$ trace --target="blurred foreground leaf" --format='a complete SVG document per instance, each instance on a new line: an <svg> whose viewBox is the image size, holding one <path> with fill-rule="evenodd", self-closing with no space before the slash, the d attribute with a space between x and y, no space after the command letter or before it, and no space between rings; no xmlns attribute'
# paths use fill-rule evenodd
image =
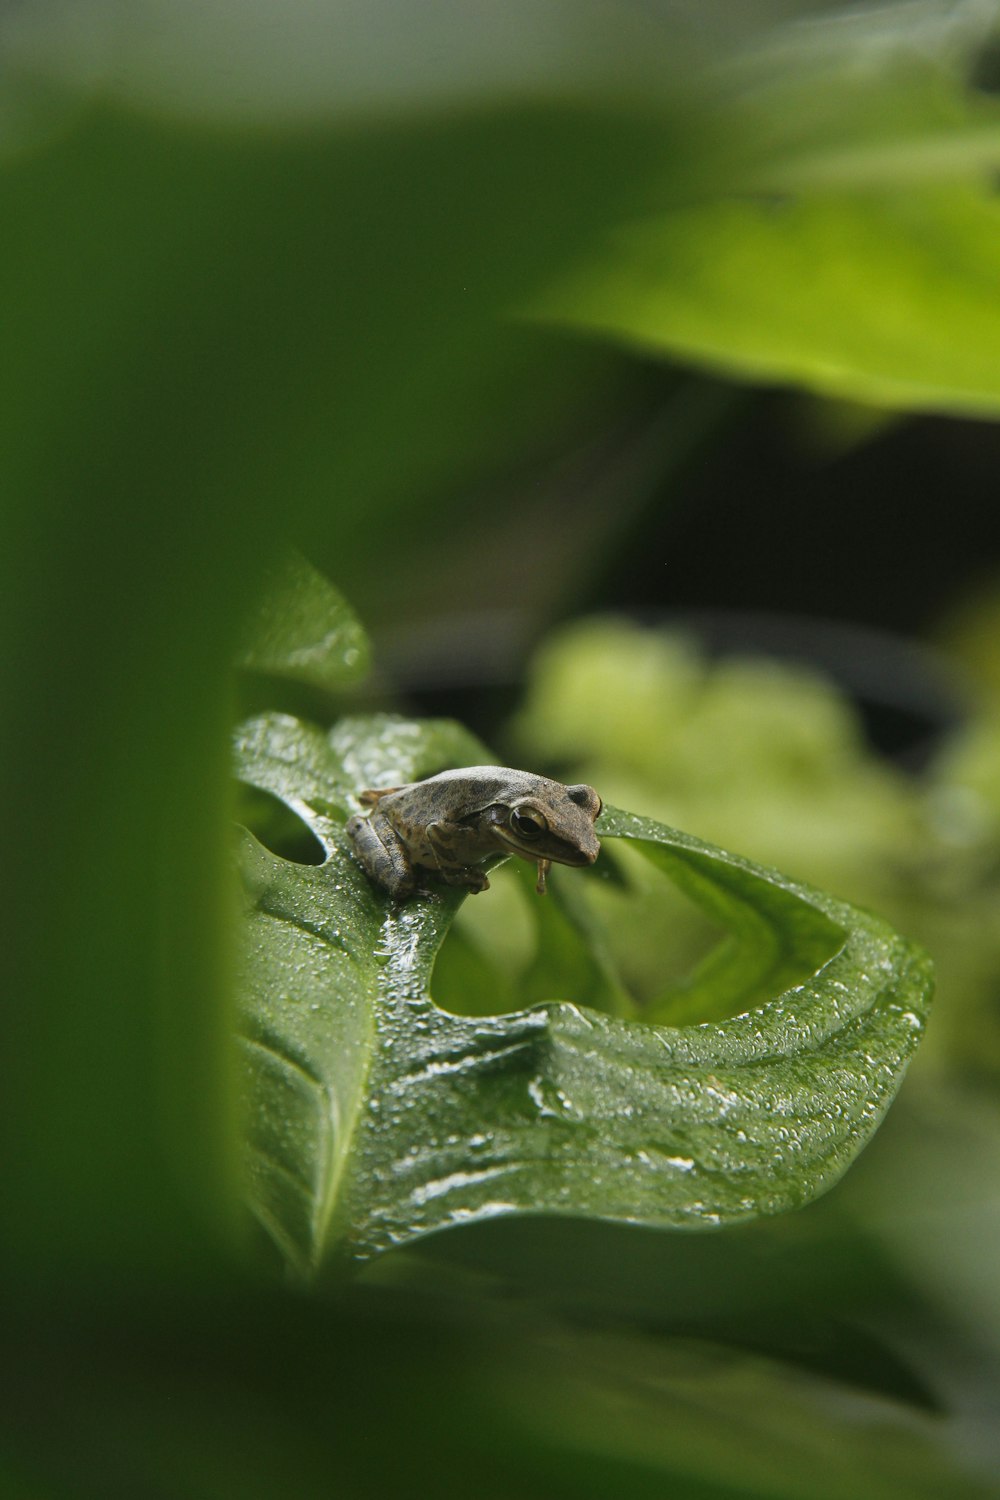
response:
<svg viewBox="0 0 1000 1500"><path fill-rule="evenodd" d="M998 1495L995 1481L976 1477L957 1422L720 1343L552 1318L530 1300L460 1302L355 1285L347 1295L309 1299L256 1287L245 1297L169 1300L165 1305L133 1307L112 1334L89 1307L53 1338L39 1339L37 1326L18 1314L3 1349L18 1372L4 1406L10 1431L1 1469L10 1495L70 1496L115 1493L229 1500L232 1494L326 1500L334 1469L338 1498L364 1500L376 1495L436 1496L444 1473L455 1488L486 1500L606 1499L659 1500L665 1494L708 1500L930 1500L943 1495L969 1500Z"/></svg>
<svg viewBox="0 0 1000 1500"><path fill-rule="evenodd" d="M187 1273L231 1239L236 1208L229 1059L229 744L232 660L262 572L295 536L363 596L386 550L447 521L442 496L526 452L589 400L606 376L582 372L578 354L498 319L616 211L671 154L658 117L541 98L510 110L476 102L462 113L283 132L183 127L95 96L2 162L0 270L0 636L0 782L6 790L6 841L19 857L3 865L4 991L20 998L4 1017L7 1225L0 1256L13 1279L44 1285L47 1275Z"/></svg>
<svg viewBox="0 0 1000 1500"><path fill-rule="evenodd" d="M620 1020L560 999L499 1017L458 1017L436 1008L429 996L433 962L462 897L453 891L390 907L351 858L341 830L361 786L418 778L477 757L478 746L456 726L378 719L345 721L328 736L287 716L270 714L243 725L236 750L240 779L283 799L311 828L328 852L323 866L302 867L277 858L246 833L241 854L248 924L241 1020L252 1209L294 1267L307 1275L335 1245L362 1257L448 1225L515 1212L545 1211L701 1229L783 1211L807 1202L835 1181L876 1129L923 1029L931 983L927 961L880 920L659 824L605 807L601 836L631 841L731 930L731 937L706 962L701 981L719 1009L744 1011L731 1019L678 1029Z"/></svg>
<svg viewBox="0 0 1000 1500"><path fill-rule="evenodd" d="M614 1457L673 1480L676 1494L762 1497L777 1500L913 1500L947 1492L969 1497L996 1494L995 1486L962 1469L955 1436L942 1424L901 1404L804 1374L780 1362L692 1339L655 1340L635 1333L623 1339L601 1330L590 1337L580 1332L557 1341L565 1358L563 1377L536 1407L535 1432L555 1429L582 1454L604 1464ZM523 1399L517 1403L523 1418L531 1424L531 1408Z"/></svg>

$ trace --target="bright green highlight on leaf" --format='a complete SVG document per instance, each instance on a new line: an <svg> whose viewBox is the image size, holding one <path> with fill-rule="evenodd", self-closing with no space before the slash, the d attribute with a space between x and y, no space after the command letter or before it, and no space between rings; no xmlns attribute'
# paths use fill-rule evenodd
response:
<svg viewBox="0 0 1000 1500"><path fill-rule="evenodd" d="M752 48L721 63L710 108L726 139L719 177L704 176L684 203L665 199L584 252L579 266L562 275L530 311L544 320L593 331L629 347L706 367L731 379L788 384L885 408L993 416L1000 410L999 339L1000 210L995 183L1000 161L1000 109L996 95L996 7L931 2L918 5L859 7L776 29Z"/></svg>
<svg viewBox="0 0 1000 1500"><path fill-rule="evenodd" d="M1000 204L991 190L961 184L945 189L776 196L750 194L711 201L634 225L617 233L604 255L553 291L539 310L562 322L599 331L637 348L669 354L745 379L803 385L822 394L855 398L890 407L990 415L1000 410L1000 382L995 351L1000 344Z"/></svg>
<svg viewBox="0 0 1000 1500"><path fill-rule="evenodd" d="M923 1029L931 985L928 961L877 918L647 819L606 808L597 828L606 846L625 840L667 871L732 934L701 972L707 1010L738 1016L679 1028L625 1020L562 996L500 1017L457 1016L437 1008L431 998L435 959L462 897L449 889L395 908L372 886L348 853L342 830L356 791L481 759L483 749L457 725L379 718L342 721L329 735L284 715L265 715L244 725L237 739L237 775L280 798L308 824L329 853L325 865L306 867L280 860L245 833L241 855L248 921L241 1017L251 1207L293 1268L308 1276L332 1253L361 1258L450 1225L509 1213L562 1213L682 1228L714 1227L800 1206L834 1183L878 1126ZM587 877L566 875L580 900Z"/></svg>

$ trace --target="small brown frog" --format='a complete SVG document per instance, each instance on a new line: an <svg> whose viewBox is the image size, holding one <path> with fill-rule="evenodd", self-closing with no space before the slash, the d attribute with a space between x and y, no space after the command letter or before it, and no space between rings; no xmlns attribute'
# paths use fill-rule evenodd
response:
<svg viewBox="0 0 1000 1500"><path fill-rule="evenodd" d="M505 767L479 766L447 771L420 782L359 793L358 801L373 808L369 816L354 815L345 827L359 861L369 877L399 902L408 899L418 887L418 871L477 893L490 887L482 862L495 855L514 854L538 864L537 892L544 893L546 876L552 862L578 867L593 864L601 848L593 828L603 803L593 787L583 784L566 786L543 777Z"/></svg>

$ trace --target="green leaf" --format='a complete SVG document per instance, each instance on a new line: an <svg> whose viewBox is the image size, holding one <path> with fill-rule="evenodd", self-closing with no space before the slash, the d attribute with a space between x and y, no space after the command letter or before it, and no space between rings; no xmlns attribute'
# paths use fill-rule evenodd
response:
<svg viewBox="0 0 1000 1500"><path fill-rule="evenodd" d="M251 1207L294 1268L309 1275L332 1249L360 1258L449 1225L515 1212L554 1212L689 1228L714 1227L798 1207L834 1183L878 1126L924 1027L931 984L928 960L878 919L652 821L606 807L598 827L603 838L627 839L662 866L732 931L729 950L711 977L714 1003L748 1008L730 1019L677 1029L618 1019L564 998L498 1017L456 1017L430 1000L433 965L462 895L450 890L394 907L372 886L350 855L342 829L360 787L421 776L480 757L480 747L455 725L387 719L345 721L328 735L280 714L244 724L236 748L240 778L280 797L308 823L329 853L324 866L302 867L280 860L245 833L241 860L246 896L247 936L241 1020Z"/></svg>
<svg viewBox="0 0 1000 1500"><path fill-rule="evenodd" d="M801 384L822 394L849 397L890 407L991 415L1000 410L1000 388L996 352L1000 339L1000 204L988 190L961 184L948 188L886 193L845 192L777 199L762 195L711 201L632 226L618 234L602 259L554 290L541 309L560 321L588 328L642 349L658 351L748 380Z"/></svg>
<svg viewBox="0 0 1000 1500"><path fill-rule="evenodd" d="M507 1398L539 1442L554 1435L596 1466L616 1459L656 1475L647 1492L702 1497L766 1497L771 1500L929 1500L942 1493L979 1500L997 1495L995 1485L964 1458L953 1424L895 1401L870 1395L764 1357L705 1340L660 1340L602 1329L594 1333L579 1329L540 1339L531 1371ZM559 1351L558 1379L547 1358Z"/></svg>
<svg viewBox="0 0 1000 1500"><path fill-rule="evenodd" d="M727 138L725 170L716 183L706 176L685 204L670 203L619 230L531 308L541 316L749 381L799 384L818 392L886 407L995 415L1000 408L998 279L1000 272L1000 213L994 182L1000 162L1000 108L995 97L996 9L931 2L917 6L865 7L805 26L778 27L766 44L720 68L714 110Z"/></svg>
<svg viewBox="0 0 1000 1500"><path fill-rule="evenodd" d="M342 595L298 553L292 551L268 572L262 596L247 626L240 664L243 668L270 676L288 678L331 691L364 677L369 667L369 648L366 633Z"/></svg>
<svg viewBox="0 0 1000 1500"><path fill-rule="evenodd" d="M559 1317L532 1296L469 1294L453 1270L447 1284L356 1285L337 1296L309 1297L238 1287L213 1300L181 1290L168 1299L134 1300L103 1318L64 1318L46 1339L21 1306L8 1310L5 1351L20 1375L5 1395L1 1472L9 1496L69 1497L108 1494L109 1449L119 1493L173 1500L335 1495L342 1500L394 1494L424 1500L447 1487L483 1500L605 1500L612 1494L635 1500L933 1500L997 1500L983 1431L962 1415L933 1412L712 1339L670 1337L655 1320L629 1319L613 1312ZM618 1282L616 1263L605 1263L604 1287Z"/></svg>

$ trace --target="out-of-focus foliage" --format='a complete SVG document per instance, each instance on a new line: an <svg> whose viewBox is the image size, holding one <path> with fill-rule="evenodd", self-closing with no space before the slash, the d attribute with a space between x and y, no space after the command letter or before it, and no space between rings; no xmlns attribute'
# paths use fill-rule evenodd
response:
<svg viewBox="0 0 1000 1500"><path fill-rule="evenodd" d="M284 128L263 101L252 122L207 125L97 90L50 101L45 48L16 78L37 128L19 133L0 174L0 317L4 330L0 376L0 634L11 647L0 659L0 764L16 860L3 865L10 992L21 999L10 1039L8 1225L0 1254L31 1284L49 1260L143 1279L151 1267L187 1265L234 1233L233 1121L226 1051L230 1022L228 719L231 663L258 580L294 535L310 534L312 554L331 554L347 586L378 568L378 550L405 546L407 529L446 523L436 495L536 442L606 383L567 351L498 319L628 200L671 166L670 117L602 97L568 100L548 92L440 111ZM85 57L87 7L74 24L74 56ZM368 6L362 31L376 43L378 6Z"/></svg>
<svg viewBox="0 0 1000 1500"><path fill-rule="evenodd" d="M996 414L1000 398L994 354L1000 335L995 289L1000 272L1000 213L994 185L1000 142L1000 108L996 100L997 17L993 5L922 4L867 8L787 30L720 72L727 126L743 149L729 191L639 219L615 232L601 252L549 294L540 306L572 326L584 325L646 350L658 350L745 378L787 382L888 407Z"/></svg>
<svg viewBox="0 0 1000 1500"><path fill-rule="evenodd" d="M525 1225L521 1317L476 1268L467 1302L402 1253L399 1288L309 1306L241 1275L236 1086L230 1066L234 972L229 773L231 669L259 583L293 539L357 601L390 574L404 585L415 549L451 542L469 519L468 493L623 406L629 365L581 338L613 301L612 340L841 391L962 410L996 405L982 349L994 336L987 175L996 164L995 5L928 2L807 24L812 4L610 4L194 3L39 0L0 12L0 783L4 796L3 939L4 1367L12 1373L2 1474L14 1494L329 1495L438 1488L442 1471L485 1493L662 1494L665 1480L760 1494L781 1466L789 1494L827 1495L832 1450L888 1493L913 1493L914 1453L951 1493L967 1483L973 1405L954 1302L983 1307L982 1225L967 1205L993 1181L981 1111L946 1110L965 1176L939 1163L924 1200L898 1203L884 1171L895 1141L909 1187L925 1180L915 1132L882 1134L837 1196L874 1183L861 1236L787 1226L768 1239L741 1229L692 1265L673 1237L595 1239L568 1225L545 1283L545 1230ZM687 1325L703 1336L723 1297L727 1315L709 1330L754 1389L725 1388L707 1441L682 1459L654 1437L700 1387L691 1369L678 1398L671 1336ZM597 1348L593 1403L559 1409L594 1344L560 1314L567 1267L588 1279L587 1319L601 1323L642 1255L626 1317L655 1333L627 1333L624 1362ZM793 1431L778 1431L774 1465L739 1446L740 1420L760 1429L760 1390L786 1393L793 1361L818 1370ZM559 526L500 536L491 512L470 564L482 573L502 546L523 557L557 548ZM891 795L881 810L860 770L851 788L875 851L909 815ZM944 859L955 935L987 919L978 891ZM830 229L798 285L768 291L760 257L793 273L820 218ZM845 1353L829 1329L890 1310L910 1342L881 1327ZM858 260L881 223L878 293L867 295ZM540 1288L567 1353L542 1361ZM766 1323L780 1378L743 1359ZM936 1348L925 1315L947 1282L953 1304ZM830 1307L817 1354L798 1337L818 1305ZM681 302L696 224L712 234ZM950 988L960 960L923 925ZM933 1216L919 1251L895 1229ZM633 1421L629 1367L650 1372ZM496 1240L462 1241L481 1269ZM952 1419L929 1419L922 1378ZM872 1454L872 1419L898 1440ZM971 1020L966 1053L991 1051Z"/></svg>
<svg viewBox="0 0 1000 1500"><path fill-rule="evenodd" d="M643 351L658 350L744 379L803 384L821 393L861 398L886 407L996 415L1000 401L993 351L1000 342L1000 316L993 293L1000 275L1000 208L991 179L980 186L900 188L879 195L866 185L851 192L764 193L717 201L637 224L619 232L596 268L570 280L544 304L562 321L609 334Z"/></svg>
<svg viewBox="0 0 1000 1500"><path fill-rule="evenodd" d="M967 727L942 756L942 773L953 803L951 818L960 836L990 827L995 839L1000 817L1000 715L995 707ZM949 810L947 802L942 812L944 817L948 817Z"/></svg>

